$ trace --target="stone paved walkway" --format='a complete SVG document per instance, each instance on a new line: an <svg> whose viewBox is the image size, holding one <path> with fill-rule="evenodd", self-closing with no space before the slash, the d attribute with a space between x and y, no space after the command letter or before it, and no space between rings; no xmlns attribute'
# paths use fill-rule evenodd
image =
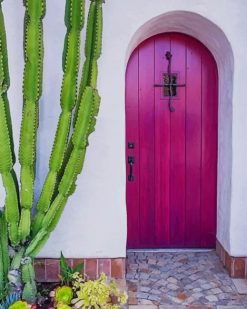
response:
<svg viewBox="0 0 247 309"><path fill-rule="evenodd" d="M177 252L173 253L143 252L129 252L127 259L127 281L129 297L129 305L152 305L160 306L160 309L173 308L181 309L189 306L189 308L235 308L247 308L247 295L239 295L232 281L223 267L214 250L206 252ZM136 306L131 307L135 309Z"/></svg>

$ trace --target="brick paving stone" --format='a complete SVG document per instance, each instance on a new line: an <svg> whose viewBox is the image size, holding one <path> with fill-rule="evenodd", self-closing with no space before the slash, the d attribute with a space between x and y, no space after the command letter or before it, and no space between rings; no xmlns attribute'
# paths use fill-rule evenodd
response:
<svg viewBox="0 0 247 309"><path fill-rule="evenodd" d="M187 290L192 290L194 288L192 284L187 284L189 285L185 285L184 288Z"/></svg>
<svg viewBox="0 0 247 309"><path fill-rule="evenodd" d="M178 280L177 279L173 277L170 277L166 280L172 283L177 284Z"/></svg>
<svg viewBox="0 0 247 309"><path fill-rule="evenodd" d="M139 291L142 292L149 292L151 288L149 287L143 286L139 288Z"/></svg>
<svg viewBox="0 0 247 309"><path fill-rule="evenodd" d="M163 305L159 306L159 309L186 309L186 307L182 305Z"/></svg>
<svg viewBox="0 0 247 309"><path fill-rule="evenodd" d="M136 305L132 306L129 306L130 309L158 309L158 306L152 305L139 305L135 306Z"/></svg>
<svg viewBox="0 0 247 309"><path fill-rule="evenodd" d="M221 287L222 291L223 291L227 293L231 293L233 291L233 287L230 287L226 285L227 286L223 286Z"/></svg>
<svg viewBox="0 0 247 309"><path fill-rule="evenodd" d="M152 289L152 291L151 289L149 293L156 295L159 295L163 293L158 289Z"/></svg>
<svg viewBox="0 0 247 309"><path fill-rule="evenodd" d="M204 308L221 309L226 308L233 309L238 308L247 309L247 295L240 295L226 271L223 267L219 259L214 251L208 251L206 252L171 253L151 252L129 252L127 260L127 282L129 293L129 305L137 305L148 307L159 305L159 309L174 309L178 308L199 309ZM133 309L137 309L136 307L130 306Z"/></svg>
<svg viewBox="0 0 247 309"><path fill-rule="evenodd" d="M172 283L169 283L167 286L168 289L173 290L178 290L179 288L180 287Z"/></svg>
<svg viewBox="0 0 247 309"><path fill-rule="evenodd" d="M139 305L154 305L153 301L151 300L144 299L140 299L139 301Z"/></svg>
<svg viewBox="0 0 247 309"><path fill-rule="evenodd" d="M205 284L203 286L202 284L202 288L205 290L208 290L212 288L211 284Z"/></svg>
<svg viewBox="0 0 247 309"><path fill-rule="evenodd" d="M148 299L149 294L147 293L141 292L137 292L136 297L142 299Z"/></svg>
<svg viewBox="0 0 247 309"><path fill-rule="evenodd" d="M247 279L233 279L233 282L239 294L247 294Z"/></svg>
<svg viewBox="0 0 247 309"><path fill-rule="evenodd" d="M222 292L221 289L217 288L215 288L211 290L212 294L220 294Z"/></svg>
<svg viewBox="0 0 247 309"><path fill-rule="evenodd" d="M243 307L241 306L223 306L219 305L221 306L217 306L217 309L238 309L242 308L243 309Z"/></svg>
<svg viewBox="0 0 247 309"><path fill-rule="evenodd" d="M129 306L132 305L138 305L138 301L136 297L130 297L129 296L128 301Z"/></svg>
<svg viewBox="0 0 247 309"><path fill-rule="evenodd" d="M202 290L202 288L195 288L194 287L193 292L201 292Z"/></svg>
<svg viewBox="0 0 247 309"><path fill-rule="evenodd" d="M192 294L192 297L197 300L197 299L201 299L199 298L203 297L204 294L202 293L198 293L200 292Z"/></svg>
<svg viewBox="0 0 247 309"><path fill-rule="evenodd" d="M159 296L150 294L148 297L148 299L152 301L156 301L159 302L160 301L160 297Z"/></svg>
<svg viewBox="0 0 247 309"><path fill-rule="evenodd" d="M209 295L205 297L209 302L217 302L218 300L218 298L214 295Z"/></svg>
<svg viewBox="0 0 247 309"><path fill-rule="evenodd" d="M149 278L150 277L149 274L145 273L141 273L140 275L140 279L144 279L144 280Z"/></svg>
<svg viewBox="0 0 247 309"><path fill-rule="evenodd" d="M189 306L189 309L211 309L212 307L213 306L208 306L196 305L193 305Z"/></svg>
<svg viewBox="0 0 247 309"><path fill-rule="evenodd" d="M157 264L157 260L155 259L149 259L148 262L148 264L152 265L156 265Z"/></svg>

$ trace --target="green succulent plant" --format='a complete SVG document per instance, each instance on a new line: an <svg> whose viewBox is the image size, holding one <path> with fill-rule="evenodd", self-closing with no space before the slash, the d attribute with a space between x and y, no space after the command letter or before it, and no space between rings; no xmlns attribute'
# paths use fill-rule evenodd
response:
<svg viewBox="0 0 247 309"><path fill-rule="evenodd" d="M18 301L16 302L9 307L9 309L27 309L29 308L27 302L23 301Z"/></svg>
<svg viewBox="0 0 247 309"><path fill-rule="evenodd" d="M55 291L55 302L58 303L66 304L66 305L70 304L71 301L73 297L73 291L71 287L67 286L60 286L62 287L58 287Z"/></svg>
<svg viewBox="0 0 247 309"><path fill-rule="evenodd" d="M91 0L87 23L87 29L85 47L85 58L81 81L78 83L78 74L80 67L80 34L84 25L85 5L85 0L66 0L65 15L65 23L67 30L64 41L63 60L63 78L60 99L61 111L49 163L49 170L40 196L37 205L34 201L34 190L36 158L36 145L39 122L39 102L42 92L44 46L43 41L43 21L46 11L46 0L24 0L25 11L24 26L24 59L25 63L23 78L23 107L18 158L21 168L19 182L14 170L15 158L11 119L7 94L10 83L6 37L2 7L3 0L0 0L0 172L6 193L4 207L0 212L0 296L9 288L13 292L22 290L22 297L30 302L35 299L36 293L35 276L33 266L33 260L45 243L56 226L59 220L70 195L75 191L77 178L83 167L89 135L94 131L100 103L100 97L97 90L97 80L98 72L97 61L101 53L102 45L102 0Z"/></svg>
<svg viewBox="0 0 247 309"><path fill-rule="evenodd" d="M64 304L59 304L55 307L58 309L66 309L73 308L71 306Z"/></svg>

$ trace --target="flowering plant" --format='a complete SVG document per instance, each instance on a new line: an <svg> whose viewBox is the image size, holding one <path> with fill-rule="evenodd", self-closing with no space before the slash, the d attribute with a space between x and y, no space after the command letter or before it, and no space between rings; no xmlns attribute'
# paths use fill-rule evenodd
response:
<svg viewBox="0 0 247 309"><path fill-rule="evenodd" d="M30 305L26 302L20 300L13 303L13 305L8 309L39 309L44 308L55 309L67 309L71 308L78 309L118 309L127 302L127 296L126 292L122 292L117 286L115 281L109 280L105 274L101 273L100 277L96 280L85 280L84 276L78 272L75 272L71 278L70 286L60 285L55 289L51 290L48 298L43 297L42 292L41 294L43 302Z"/></svg>
<svg viewBox="0 0 247 309"><path fill-rule="evenodd" d="M115 281L108 281L106 275L103 273L101 273L100 278L94 281L90 280L86 282L80 282L81 279L80 276L76 278L79 274L75 274L75 280L73 286L76 291L76 297L71 302L74 306L74 308L95 308L114 309L118 309L122 305L124 305L127 301L127 295L125 292L121 292L117 287Z"/></svg>

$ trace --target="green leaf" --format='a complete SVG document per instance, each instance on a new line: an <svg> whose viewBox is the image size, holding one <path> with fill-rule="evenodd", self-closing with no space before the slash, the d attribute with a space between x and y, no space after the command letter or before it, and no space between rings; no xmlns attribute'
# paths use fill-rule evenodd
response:
<svg viewBox="0 0 247 309"><path fill-rule="evenodd" d="M82 270L83 270L84 266L84 265L85 264L81 263L79 264L73 269L73 273L79 272L80 274Z"/></svg>
<svg viewBox="0 0 247 309"><path fill-rule="evenodd" d="M62 253L61 251L60 262L60 270L61 276L65 276L63 275L66 274L68 270L68 266L66 262L65 258Z"/></svg>

